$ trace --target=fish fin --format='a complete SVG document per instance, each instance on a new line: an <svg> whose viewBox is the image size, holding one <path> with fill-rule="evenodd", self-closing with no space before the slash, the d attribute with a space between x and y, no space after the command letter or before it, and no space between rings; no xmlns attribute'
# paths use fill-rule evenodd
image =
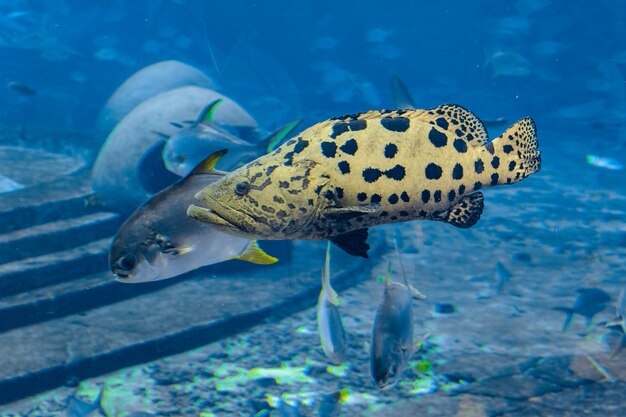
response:
<svg viewBox="0 0 626 417"><path fill-rule="evenodd" d="M326 291L328 295L327 300L332 304L336 306L340 306L340 302L336 291L332 287L330 281L330 241L328 241L327 244L325 262L323 274L322 279L322 291Z"/></svg>
<svg viewBox="0 0 626 417"><path fill-rule="evenodd" d="M188 253L194 248L190 247L169 247L161 251L163 252L161 253L178 255L183 255Z"/></svg>
<svg viewBox="0 0 626 417"><path fill-rule="evenodd" d="M407 109L405 108L415 109L414 101L409 92L406 86L400 78L394 75L390 79L391 86L391 90L394 101L396 108L401 109Z"/></svg>
<svg viewBox="0 0 626 417"><path fill-rule="evenodd" d="M416 112L417 118L432 125L437 126L440 131L448 132L450 137L464 140L469 146L478 147L485 145L488 140L488 133L482 121L470 111L459 105L453 104L445 104L428 110L420 112Z"/></svg>
<svg viewBox="0 0 626 417"><path fill-rule="evenodd" d="M501 184L499 185L515 183L540 170L541 166L541 154L538 148L538 144L536 128L535 124L532 118L528 117L517 122L510 127L499 137L495 139L484 147L484 153L488 153L492 155L494 160L498 157L498 165L494 165L496 168L496 172L492 177L492 185Z"/></svg>
<svg viewBox="0 0 626 417"><path fill-rule="evenodd" d="M281 145L286 137L298 126L299 126L302 121L303 120L299 119L286 124L270 134L260 142L260 146L267 152L271 152Z"/></svg>
<svg viewBox="0 0 626 417"><path fill-rule="evenodd" d="M604 323L605 327L621 327L622 323L622 319L621 318L617 318L608 322Z"/></svg>
<svg viewBox="0 0 626 417"><path fill-rule="evenodd" d="M165 134L165 133L153 130L150 131L155 134L161 139L162 139L166 140L170 138L170 135Z"/></svg>
<svg viewBox="0 0 626 417"><path fill-rule="evenodd" d="M371 350L371 346L369 342L365 341L363 343L363 349L367 355L369 355Z"/></svg>
<svg viewBox="0 0 626 417"><path fill-rule="evenodd" d="M626 334L622 334L619 341L617 341L610 355L611 358L613 358L619 354L624 347L626 347Z"/></svg>
<svg viewBox="0 0 626 417"><path fill-rule="evenodd" d="M350 255L359 256L367 259L368 255L367 253L370 247L367 243L368 233L367 227L350 232L331 237L329 239L330 241Z"/></svg>
<svg viewBox="0 0 626 417"><path fill-rule="evenodd" d="M267 265L276 263L278 259L274 257L269 255L259 247L256 240L249 241L249 243L240 255L234 257L231 259L236 259L256 264Z"/></svg>
<svg viewBox="0 0 626 417"><path fill-rule="evenodd" d="M184 126L182 124L175 122L170 122L170 126L171 125L179 129L182 129Z"/></svg>
<svg viewBox="0 0 626 417"><path fill-rule="evenodd" d="M427 296L411 285L408 286L408 287L414 299L419 300L423 300L427 299Z"/></svg>
<svg viewBox="0 0 626 417"><path fill-rule="evenodd" d="M565 332L569 329L574 312L571 308L563 307L554 307L554 310L561 311L567 314L561 331Z"/></svg>
<svg viewBox="0 0 626 417"><path fill-rule="evenodd" d="M202 111L197 119L196 124L204 124L210 126L214 126L214 114L217 107L224 101L223 97L208 104Z"/></svg>
<svg viewBox="0 0 626 417"><path fill-rule="evenodd" d="M345 220L362 215L375 213L381 210L381 206L380 203L375 203L371 204L347 207L330 207L323 210L324 215L330 217L335 220Z"/></svg>
<svg viewBox="0 0 626 417"><path fill-rule="evenodd" d="M209 174L225 174L221 171L215 170L215 166L222 157L228 153L228 149L224 149L214 152L198 164L188 175Z"/></svg>
<svg viewBox="0 0 626 417"><path fill-rule="evenodd" d="M460 228L469 228L476 224L482 213L484 206L484 198L482 192L478 192L468 195L467 195L449 209L445 211L435 214L436 219L453 225Z"/></svg>

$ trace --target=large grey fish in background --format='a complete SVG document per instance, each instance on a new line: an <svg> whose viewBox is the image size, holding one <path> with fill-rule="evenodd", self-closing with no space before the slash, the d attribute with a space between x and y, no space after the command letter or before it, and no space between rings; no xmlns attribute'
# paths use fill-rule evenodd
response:
<svg viewBox="0 0 626 417"><path fill-rule="evenodd" d="M383 300L376 310L370 348L370 369L373 380L379 389L389 389L397 384L413 353L414 342L413 337L413 324L412 305L413 299L425 299L426 297L408 283L404 270L401 264L404 283L393 282L391 275L391 263L390 261L385 279L385 287Z"/></svg>
<svg viewBox="0 0 626 417"><path fill-rule="evenodd" d="M338 308L339 302L338 295L332 287L330 281L330 242L328 242L326 252L325 265L322 274L322 289L318 299L317 314L318 330L323 350L326 356L333 364L338 365L346 360L347 350L347 338L340 313Z"/></svg>
<svg viewBox="0 0 626 417"><path fill-rule="evenodd" d="M315 240L328 239L350 254L366 257L369 246L366 242L369 227L381 224L414 220L438 220L463 228L471 227L478 221L483 210L482 188L515 183L540 170L541 161L534 121L526 117L510 127L499 137L489 143L486 128L475 115L458 105L443 105L429 110L412 110L374 111L335 118L314 125L275 150L237 169L197 193L196 197L201 203L189 206L188 215L195 219L214 225L224 232L252 239L294 239Z"/></svg>
<svg viewBox="0 0 626 417"><path fill-rule="evenodd" d="M252 160L260 155L273 150L300 124L300 120L293 121L283 126L263 139L256 143L250 142L230 133L225 127L219 126L213 121L213 115L224 99L218 99L207 105L200 114L195 122L187 126L175 123L173 124L181 129L173 135L164 139L165 143L162 150L162 157L166 168L171 172L180 176L185 176L207 155L219 149L229 149L229 153L220 162L221 166L228 171Z"/></svg>
<svg viewBox="0 0 626 417"><path fill-rule="evenodd" d="M224 173L215 170L214 165L227 151L218 151L206 158L186 177L171 186L156 194L132 214L120 228L113 241L109 256L110 268L119 282L132 283L154 281L174 277L201 267L232 259L237 259L259 264L271 264L278 260L268 255L259 248L255 241L230 235L220 232L209 225L202 224L187 217L185 213L196 191L222 177Z"/></svg>

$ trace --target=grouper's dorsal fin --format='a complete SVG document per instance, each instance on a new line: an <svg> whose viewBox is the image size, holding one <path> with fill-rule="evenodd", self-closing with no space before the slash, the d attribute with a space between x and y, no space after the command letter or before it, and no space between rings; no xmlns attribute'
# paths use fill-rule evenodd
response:
<svg viewBox="0 0 626 417"><path fill-rule="evenodd" d="M299 120L295 120L281 127L275 131L270 134L260 142L260 146L262 147L263 151L270 152L274 150L283 143L284 139L290 135L291 133L302 121L300 118Z"/></svg>
<svg viewBox="0 0 626 417"><path fill-rule="evenodd" d="M361 229L335 236L329 238L330 241L350 255L359 256L365 258L369 258L367 253L370 247L367 243L368 232L368 228Z"/></svg>
<svg viewBox="0 0 626 417"><path fill-rule="evenodd" d="M224 100L222 97L208 104L203 110L200 114L196 122L197 125L202 124L213 126L214 124L214 113L217 108Z"/></svg>
<svg viewBox="0 0 626 417"><path fill-rule="evenodd" d="M220 159L228 152L228 149L223 149L213 153L199 163L189 174L189 176L193 175L204 174L225 174L225 172L216 170L215 166Z"/></svg>
<svg viewBox="0 0 626 417"><path fill-rule="evenodd" d="M435 137L441 130L445 132L452 145L460 152L463 152L464 144L455 141L459 139L463 140L466 145L475 147L484 146L488 141L488 133L482 121L470 111L456 104L445 104L428 110L423 111L416 115L417 119L438 127L439 131L434 132ZM436 141L437 137L430 140Z"/></svg>

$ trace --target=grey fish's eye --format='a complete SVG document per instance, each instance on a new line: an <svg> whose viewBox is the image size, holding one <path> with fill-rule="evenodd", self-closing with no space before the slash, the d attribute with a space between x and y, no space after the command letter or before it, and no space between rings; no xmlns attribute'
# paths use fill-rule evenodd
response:
<svg viewBox="0 0 626 417"><path fill-rule="evenodd" d="M240 182L235 185L235 193L238 195L242 196L246 194L249 190L250 188L249 183L245 182Z"/></svg>
<svg viewBox="0 0 626 417"><path fill-rule="evenodd" d="M117 263L121 269L126 270L131 270L135 267L136 263L136 257L132 255L124 255Z"/></svg>

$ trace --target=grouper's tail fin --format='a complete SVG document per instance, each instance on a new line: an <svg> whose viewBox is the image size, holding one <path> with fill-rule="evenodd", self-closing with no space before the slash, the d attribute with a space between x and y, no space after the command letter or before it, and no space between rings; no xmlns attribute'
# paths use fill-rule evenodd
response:
<svg viewBox="0 0 626 417"><path fill-rule="evenodd" d="M540 170L541 166L541 156L538 146L536 127L532 118L527 117L520 120L507 129L502 135L486 145L486 149L495 156L490 163L497 169L496 174L492 175L492 185L501 184L510 184L515 183Z"/></svg>

